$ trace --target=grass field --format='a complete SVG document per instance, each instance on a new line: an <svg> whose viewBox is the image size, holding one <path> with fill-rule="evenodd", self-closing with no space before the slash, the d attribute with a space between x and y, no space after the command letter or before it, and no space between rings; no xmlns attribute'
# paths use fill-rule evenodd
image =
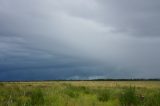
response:
<svg viewBox="0 0 160 106"><path fill-rule="evenodd" d="M0 85L0 106L160 106L160 81L51 81L47 82L1 82Z"/></svg>

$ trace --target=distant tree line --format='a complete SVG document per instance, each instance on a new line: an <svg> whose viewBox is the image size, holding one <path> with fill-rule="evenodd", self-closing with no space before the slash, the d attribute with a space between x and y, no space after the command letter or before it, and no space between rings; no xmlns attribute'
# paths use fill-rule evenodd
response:
<svg viewBox="0 0 160 106"><path fill-rule="evenodd" d="M156 78L154 79L98 79L84 80L83 79L81 80L70 79L68 80L63 79L49 80L23 80L19 81L21 80L9 81L0 81L1 82L37 82L50 81L160 81L160 79Z"/></svg>

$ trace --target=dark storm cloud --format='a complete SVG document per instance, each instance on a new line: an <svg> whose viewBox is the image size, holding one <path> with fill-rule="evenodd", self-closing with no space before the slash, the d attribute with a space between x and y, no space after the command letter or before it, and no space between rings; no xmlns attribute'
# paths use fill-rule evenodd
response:
<svg viewBox="0 0 160 106"><path fill-rule="evenodd" d="M160 71L160 48L159 50L160 42L160 29L159 31L160 23L159 19L160 1L158 0L137 0L131 1L123 0L119 1L115 0L71 0L67 1L63 0L44 0L46 1L32 0L0 0L0 80L15 80L60 79L81 79L104 78L104 77L111 78L129 78L133 77L142 78L159 78L160 74L159 69Z"/></svg>

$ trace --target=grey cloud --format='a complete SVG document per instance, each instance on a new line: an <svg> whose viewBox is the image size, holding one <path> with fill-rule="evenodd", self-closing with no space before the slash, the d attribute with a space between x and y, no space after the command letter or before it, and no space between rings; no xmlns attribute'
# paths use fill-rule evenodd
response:
<svg viewBox="0 0 160 106"><path fill-rule="evenodd" d="M150 1L152 0L130 1L124 0L120 1L110 0L77 0L79 1L71 0L67 1L63 0L59 1L59 0L52 1L52 0L41 1L37 0L32 1L32 0L27 1L21 0L0 0L0 74L0 80L9 80L9 78L18 80L40 79L58 79L73 78L88 79L97 77L118 78L130 78L130 76L147 78L151 77L155 78L159 77L160 50L159 49L160 43L159 20L160 16L159 12L160 3L158 0Z"/></svg>
<svg viewBox="0 0 160 106"><path fill-rule="evenodd" d="M103 0L97 1L99 0L95 0L91 2L90 1L91 8L83 8L88 10L82 12L79 8L70 9L69 7L68 11L69 13L74 16L88 19L92 19L94 21L98 22L107 27L112 27L114 28L114 32L118 32L131 35L141 37L159 37L160 33L158 29L159 29L160 22L159 20L160 16L159 12L160 8L160 1L158 0L140 0L142 1L136 0L132 1L124 0L119 1L113 0Z"/></svg>

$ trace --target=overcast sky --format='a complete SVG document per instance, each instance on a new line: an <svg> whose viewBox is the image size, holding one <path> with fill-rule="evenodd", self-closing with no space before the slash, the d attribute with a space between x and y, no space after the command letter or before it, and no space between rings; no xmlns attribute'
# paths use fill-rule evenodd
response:
<svg viewBox="0 0 160 106"><path fill-rule="evenodd" d="M83 79L106 78L160 78L160 0L0 0L0 80L41 80L64 79Z"/></svg>

